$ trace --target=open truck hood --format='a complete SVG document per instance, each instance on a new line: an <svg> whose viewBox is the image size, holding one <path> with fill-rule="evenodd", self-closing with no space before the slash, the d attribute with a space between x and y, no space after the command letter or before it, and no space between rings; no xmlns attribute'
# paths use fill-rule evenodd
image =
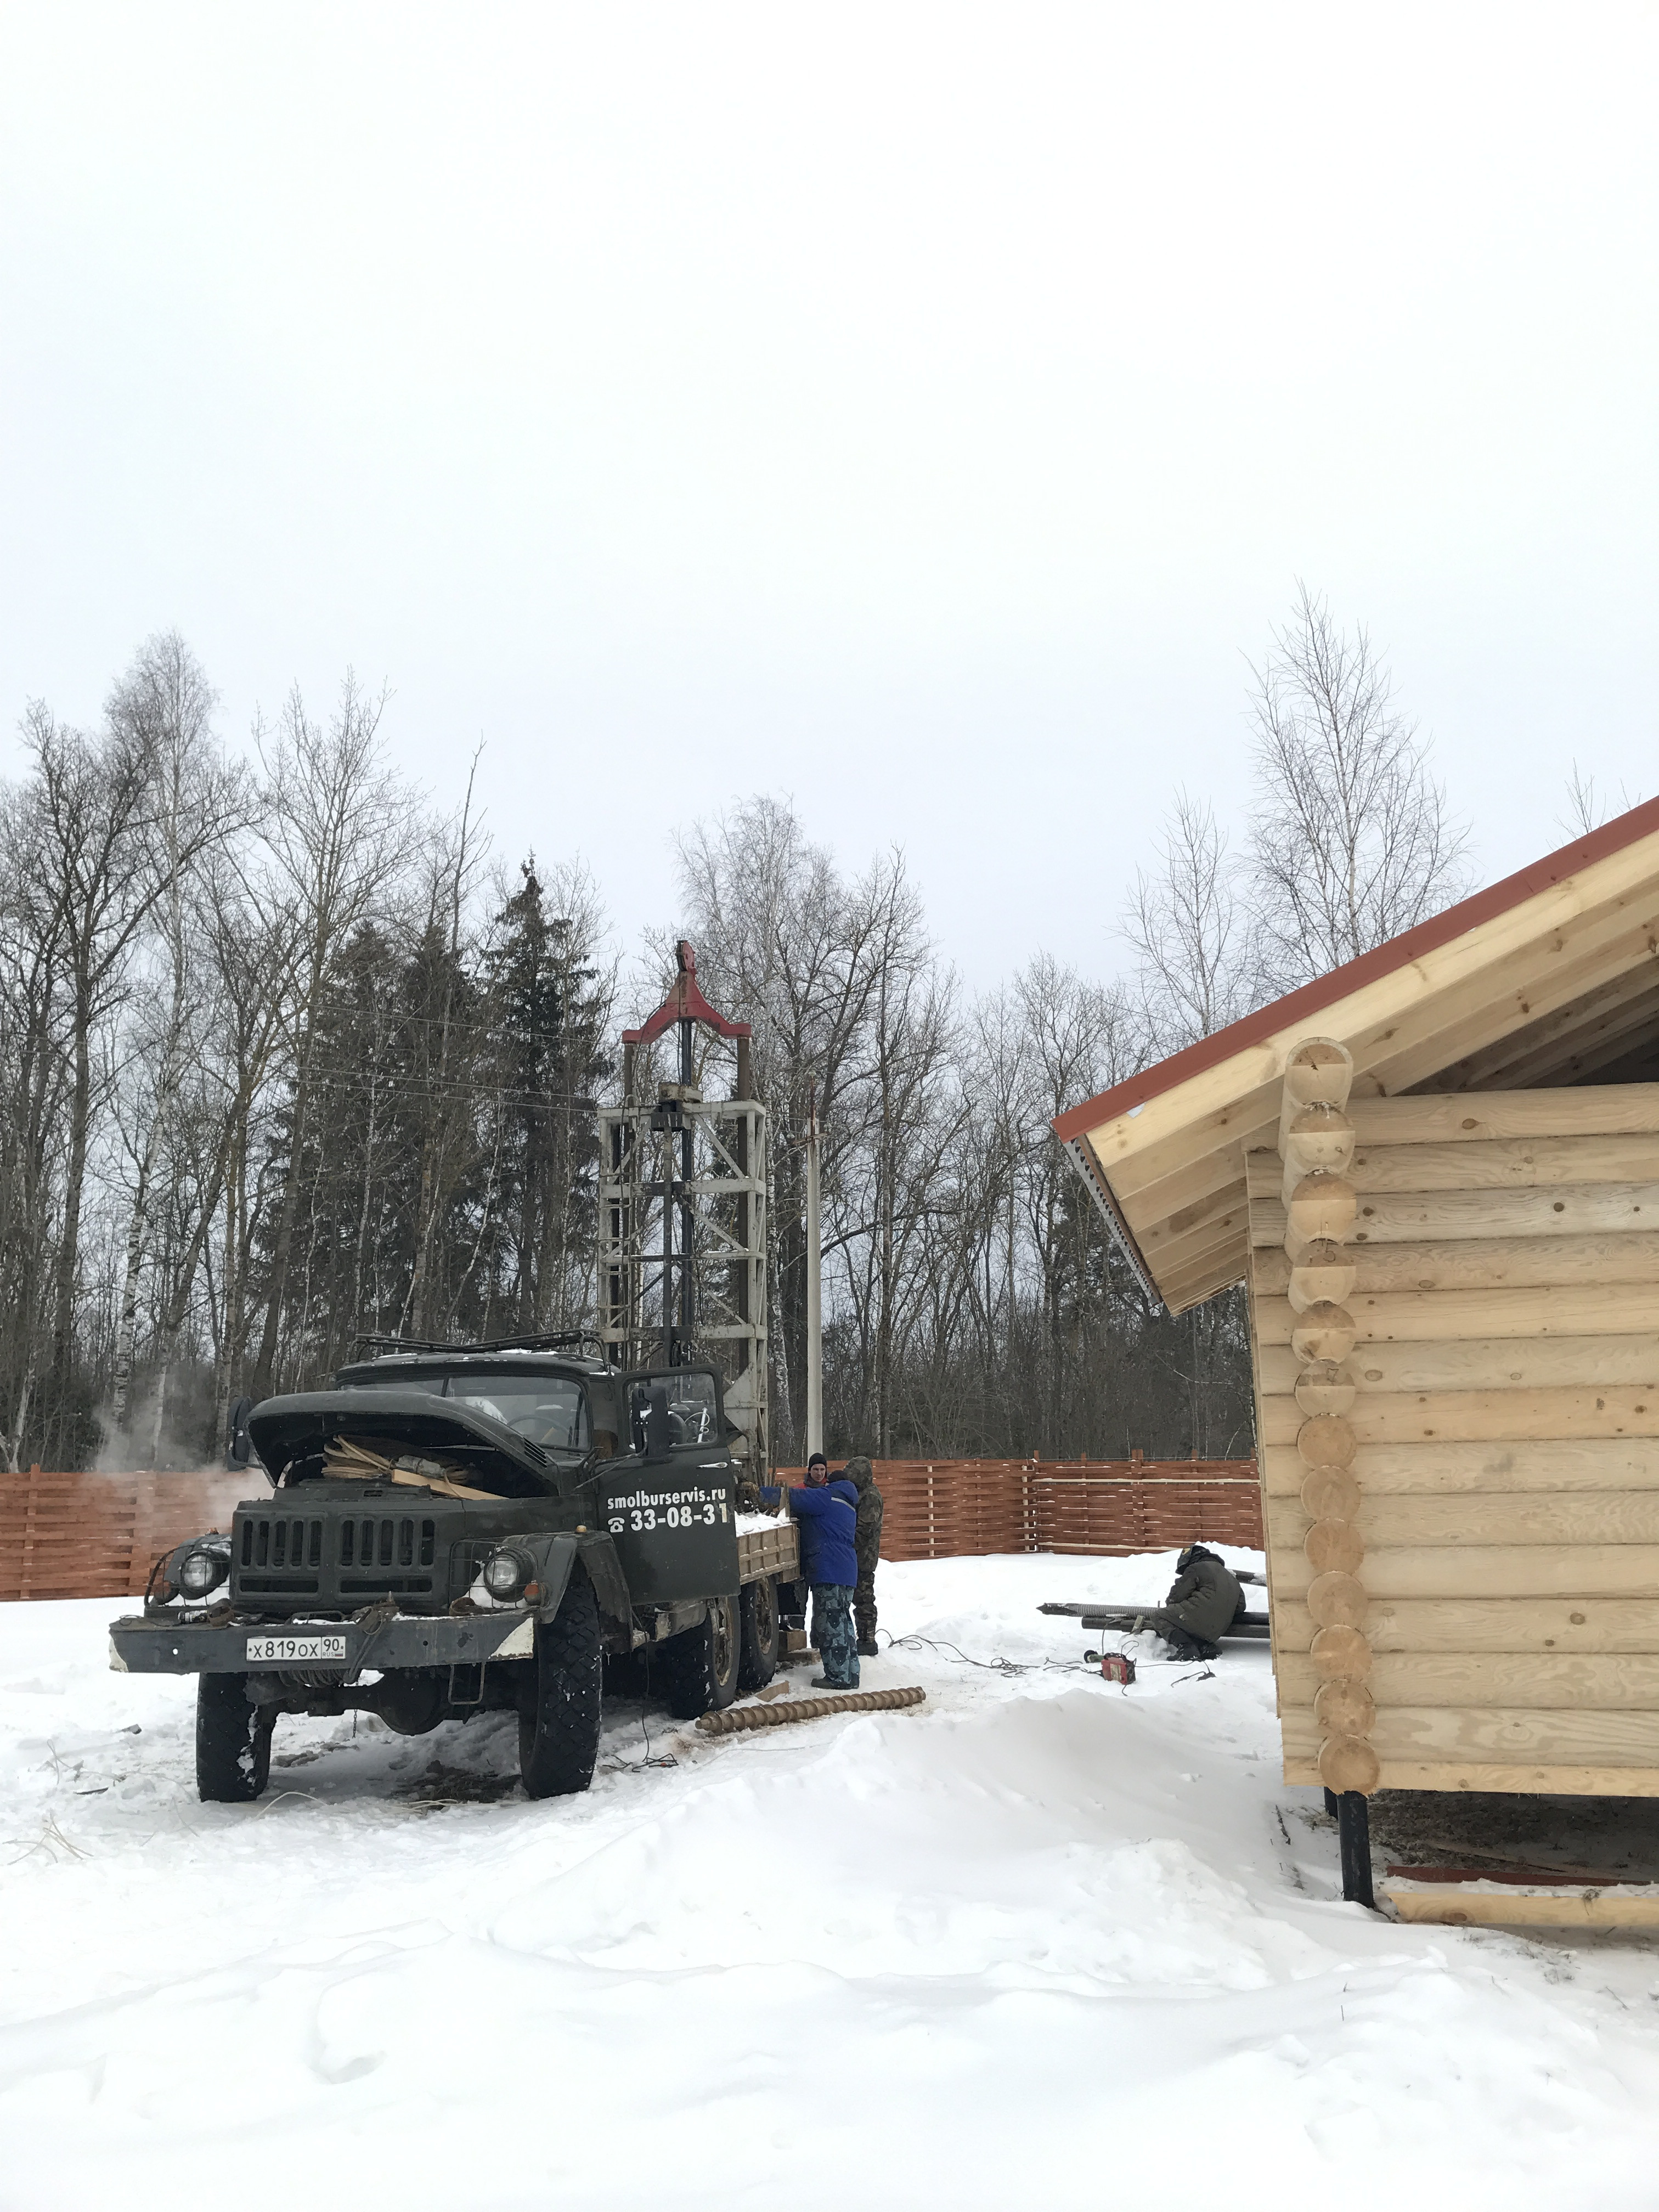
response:
<svg viewBox="0 0 1659 2212"><path fill-rule="evenodd" d="M405 1454L450 1463L459 1482L505 1497L543 1497L557 1487L556 1465L539 1447L473 1407L434 1398L428 1392L376 1389L299 1394L267 1399L254 1408L246 1424L255 1449L274 1483L295 1462L319 1464L325 1449L333 1438L352 1438L391 1458Z"/></svg>

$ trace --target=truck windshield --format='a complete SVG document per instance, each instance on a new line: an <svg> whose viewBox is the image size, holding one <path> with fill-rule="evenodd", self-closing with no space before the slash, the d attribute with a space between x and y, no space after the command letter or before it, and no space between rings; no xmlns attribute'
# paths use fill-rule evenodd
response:
<svg viewBox="0 0 1659 2212"><path fill-rule="evenodd" d="M586 1451L592 1443L584 1395L579 1384L570 1379L556 1376L524 1377L495 1376L451 1376L447 1395L498 1421L544 1449Z"/></svg>
<svg viewBox="0 0 1659 2212"><path fill-rule="evenodd" d="M592 1442L585 1393L574 1378L556 1375L475 1372L442 1376L410 1376L391 1372L353 1378L348 1388L420 1392L447 1398L493 1419L544 1449L587 1451Z"/></svg>

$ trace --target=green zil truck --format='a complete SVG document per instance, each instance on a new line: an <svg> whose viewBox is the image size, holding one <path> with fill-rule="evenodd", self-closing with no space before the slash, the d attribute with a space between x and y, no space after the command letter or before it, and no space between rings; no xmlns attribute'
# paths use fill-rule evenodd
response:
<svg viewBox="0 0 1659 2212"><path fill-rule="evenodd" d="M641 1661L676 1717L691 1718L770 1680L779 1659L781 1594L799 1574L793 1524L758 1516L740 1534L739 1481L717 1371L699 1365L622 1375L586 1340L537 1339L463 1349L437 1346L362 1360L340 1370L331 1389L239 1407L231 1457L263 1467L270 1492L237 1506L229 1532L200 1535L159 1560L142 1612L112 1625L112 1666L131 1671L197 1674L196 1778L205 1801L252 1801L265 1790L276 1719L366 1711L411 1735L488 1711L516 1712L520 1775L532 1798L584 1790L596 1765L606 1662Z"/></svg>

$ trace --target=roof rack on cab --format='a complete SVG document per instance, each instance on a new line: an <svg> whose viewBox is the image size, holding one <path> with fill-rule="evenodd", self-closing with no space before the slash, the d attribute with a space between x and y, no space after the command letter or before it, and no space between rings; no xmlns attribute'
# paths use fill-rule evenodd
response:
<svg viewBox="0 0 1659 2212"><path fill-rule="evenodd" d="M517 1352L532 1352L566 1351L588 1352L604 1365L610 1365L606 1348L598 1335L585 1332L556 1332L476 1342L460 1342L416 1340L376 1334L359 1334L354 1340L354 1358L366 1352L372 1355L385 1353L419 1356L444 1355L474 1355Z"/></svg>

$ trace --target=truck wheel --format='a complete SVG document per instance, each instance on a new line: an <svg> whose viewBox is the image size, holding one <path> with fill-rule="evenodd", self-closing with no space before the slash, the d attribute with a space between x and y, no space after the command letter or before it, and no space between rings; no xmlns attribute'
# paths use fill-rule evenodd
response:
<svg viewBox="0 0 1659 2212"><path fill-rule="evenodd" d="M597 1759L602 1722L602 1652L599 1610L592 1586L579 1568L573 1574L554 1620L537 1625L535 1660L526 1668L519 1703L520 1765L526 1792L532 1799L578 1793L589 1788Z"/></svg>
<svg viewBox="0 0 1659 2212"><path fill-rule="evenodd" d="M246 1677L240 1674L204 1673L198 1678L196 1735L196 1771L199 1798L205 1802L247 1802L260 1797L268 1784L274 1717L266 1717L246 1694Z"/></svg>
<svg viewBox="0 0 1659 2212"><path fill-rule="evenodd" d="M697 1627L668 1639L660 1649L657 1668L671 1713L678 1719L695 1719L706 1711L729 1706L737 1694L741 1643L738 1602L736 1595L710 1600L706 1618Z"/></svg>
<svg viewBox="0 0 1659 2212"><path fill-rule="evenodd" d="M779 1650L780 1627L776 1587L769 1577L744 1584L740 1593L740 1650L738 1687L745 1693L757 1690L770 1681L775 1673Z"/></svg>

